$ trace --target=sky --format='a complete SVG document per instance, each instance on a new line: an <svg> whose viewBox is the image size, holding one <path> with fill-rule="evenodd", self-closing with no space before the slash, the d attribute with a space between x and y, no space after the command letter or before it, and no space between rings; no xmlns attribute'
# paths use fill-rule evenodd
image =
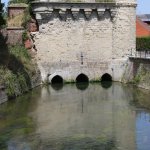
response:
<svg viewBox="0 0 150 150"><path fill-rule="evenodd" d="M137 10L137 14L150 14L150 0L137 0L138 5ZM0 0L3 2L7 5L7 2L10 0Z"/></svg>

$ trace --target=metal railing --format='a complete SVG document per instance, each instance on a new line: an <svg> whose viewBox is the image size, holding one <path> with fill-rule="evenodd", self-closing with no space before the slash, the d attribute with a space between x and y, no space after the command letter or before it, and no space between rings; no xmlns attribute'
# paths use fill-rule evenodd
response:
<svg viewBox="0 0 150 150"><path fill-rule="evenodd" d="M145 51L147 50L143 51L135 51L133 54L132 52L131 50L131 55L128 57L137 58L150 59L150 51Z"/></svg>

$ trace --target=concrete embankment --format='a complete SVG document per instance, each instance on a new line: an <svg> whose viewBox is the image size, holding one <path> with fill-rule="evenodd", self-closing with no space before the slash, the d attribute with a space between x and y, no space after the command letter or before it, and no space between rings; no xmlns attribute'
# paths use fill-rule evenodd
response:
<svg viewBox="0 0 150 150"><path fill-rule="evenodd" d="M150 90L150 59L140 58L130 58L124 75L123 82L130 83L132 83L138 86L138 87Z"/></svg>

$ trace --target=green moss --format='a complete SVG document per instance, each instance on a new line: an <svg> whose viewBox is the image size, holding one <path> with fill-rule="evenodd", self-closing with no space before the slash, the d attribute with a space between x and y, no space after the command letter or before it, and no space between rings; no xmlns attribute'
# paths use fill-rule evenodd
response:
<svg viewBox="0 0 150 150"><path fill-rule="evenodd" d="M144 68L144 66L141 66L138 73L137 74L133 79L132 82L133 83L137 85L141 82L143 81L141 80L145 80L146 82L145 78L150 75L149 71Z"/></svg>

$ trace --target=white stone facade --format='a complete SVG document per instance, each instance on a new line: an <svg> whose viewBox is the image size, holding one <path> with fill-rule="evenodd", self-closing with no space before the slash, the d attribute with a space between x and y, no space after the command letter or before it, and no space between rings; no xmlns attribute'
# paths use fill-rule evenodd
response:
<svg viewBox="0 0 150 150"><path fill-rule="evenodd" d="M82 4L70 3L59 3L41 2L37 2L33 3L33 12L35 13L39 26L39 32L34 33L35 46L37 50L37 60L39 67L41 71L43 81L49 79L50 83L52 78L56 75L61 76L66 82L75 81L77 76L82 73L86 75L91 81L96 80L100 80L102 75L106 73L111 74L113 81L121 81L125 70L128 59L132 48L132 53L135 49L135 31L136 9L136 2L133 0L128 2L122 1L115 3L86 3Z"/></svg>

